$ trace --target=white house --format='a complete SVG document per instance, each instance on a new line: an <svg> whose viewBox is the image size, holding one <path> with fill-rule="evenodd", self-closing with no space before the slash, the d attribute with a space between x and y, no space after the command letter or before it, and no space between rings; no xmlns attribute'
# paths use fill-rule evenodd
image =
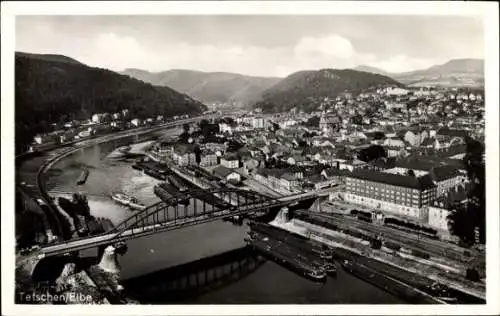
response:
<svg viewBox="0 0 500 316"><path fill-rule="evenodd" d="M135 118L133 119L129 122L133 125L137 127L141 125L142 124L142 120L137 118Z"/></svg>
<svg viewBox="0 0 500 316"><path fill-rule="evenodd" d="M225 167L223 166L219 166L215 168L214 167L213 174L216 176L220 178L226 182L234 181L235 182L240 182L241 180L241 175L233 170Z"/></svg>
<svg viewBox="0 0 500 316"><path fill-rule="evenodd" d="M252 121L252 124L253 128L258 129L263 129L265 126L265 122L263 117L254 117Z"/></svg>

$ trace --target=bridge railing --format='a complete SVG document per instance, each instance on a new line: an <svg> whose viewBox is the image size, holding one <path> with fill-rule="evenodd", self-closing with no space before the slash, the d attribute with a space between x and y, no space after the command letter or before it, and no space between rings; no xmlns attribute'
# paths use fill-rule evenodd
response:
<svg viewBox="0 0 500 316"><path fill-rule="evenodd" d="M195 221L197 217L211 216L211 215L221 211L228 211L228 217L231 211L240 212L250 209L266 208L276 204L277 201L268 197L255 192L231 189L222 190L218 189L216 190L196 190L183 194L179 194L166 201L152 205L145 210L133 215L117 226L111 231L106 233L116 233L117 238L126 231L132 230L132 234L134 233L133 228L139 228L141 233L144 227L149 227L153 230L162 228L158 227L159 224L173 223L175 225L177 221L185 221L189 219ZM179 202L187 199L200 199L204 203L208 204L209 207L204 206L203 211L197 210L196 204L190 213L186 208L179 209ZM221 203L221 198L223 201L230 200L234 200L238 204Z"/></svg>
<svg viewBox="0 0 500 316"><path fill-rule="evenodd" d="M101 234L87 237L78 238L59 243L51 244L51 246L59 246L63 249L57 249L57 253L62 253L67 250L64 245L59 245L68 243L73 244L70 249L86 249L97 245L108 244L137 237L197 224L210 221L218 220L223 218L272 208L286 205L291 202L268 197L252 191L233 189L214 189L212 190L198 190L179 194L166 201L154 204L142 211L133 214L111 230ZM187 207L182 208L178 206L180 201L193 198L193 204L199 203L196 199L204 199L203 203L205 204L202 210L198 210L195 205L190 211L186 211ZM224 194L237 201L239 205L222 204L217 202L216 194L220 195ZM89 243L85 243L85 239L89 239Z"/></svg>

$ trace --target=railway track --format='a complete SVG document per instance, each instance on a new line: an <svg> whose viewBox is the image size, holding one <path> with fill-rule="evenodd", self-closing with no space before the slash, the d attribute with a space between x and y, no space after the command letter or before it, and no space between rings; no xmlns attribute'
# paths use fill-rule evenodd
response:
<svg viewBox="0 0 500 316"><path fill-rule="evenodd" d="M330 214L326 215L307 211L301 211L299 212L308 216L322 220L326 220L335 224L342 228L356 228L378 236L382 234L383 238L385 238L403 245L407 245L435 255L445 257L461 263L470 263L475 255L480 256L481 254L471 251L471 257L464 256L464 251L470 251L467 249L459 248L451 244L423 237L414 236L405 232L398 231L397 229L384 226L378 226L349 218L345 216L336 214Z"/></svg>

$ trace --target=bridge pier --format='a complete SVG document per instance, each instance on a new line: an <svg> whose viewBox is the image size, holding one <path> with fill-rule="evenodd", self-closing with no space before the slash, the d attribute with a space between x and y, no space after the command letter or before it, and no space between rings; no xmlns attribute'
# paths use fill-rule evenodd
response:
<svg viewBox="0 0 500 316"><path fill-rule="evenodd" d="M104 253L105 249L108 245L100 245L102 246L98 246L98 251L97 256L100 260L102 258Z"/></svg>
<svg viewBox="0 0 500 316"><path fill-rule="evenodd" d="M110 273L119 273L120 271L119 264L117 258L116 248L112 245L107 245L109 246L106 246L103 252L102 257L98 266L103 270Z"/></svg>

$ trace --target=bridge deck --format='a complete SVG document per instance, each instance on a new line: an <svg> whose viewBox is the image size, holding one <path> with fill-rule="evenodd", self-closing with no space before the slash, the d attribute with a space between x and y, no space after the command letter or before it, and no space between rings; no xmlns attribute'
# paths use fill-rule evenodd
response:
<svg viewBox="0 0 500 316"><path fill-rule="evenodd" d="M119 232L117 231L105 233L100 235L72 240L62 243L51 245L41 248L41 256L47 256L58 255L70 252L83 250L104 245L112 244L117 242L141 237L170 230L178 229L185 226L195 225L217 220L230 216L234 216L263 209L284 206L292 202L296 202L311 198L320 192L308 192L284 197L271 201L265 201L258 203L247 205L233 206L232 208L188 216L156 223L140 227L135 227ZM154 213L147 216L154 217Z"/></svg>

